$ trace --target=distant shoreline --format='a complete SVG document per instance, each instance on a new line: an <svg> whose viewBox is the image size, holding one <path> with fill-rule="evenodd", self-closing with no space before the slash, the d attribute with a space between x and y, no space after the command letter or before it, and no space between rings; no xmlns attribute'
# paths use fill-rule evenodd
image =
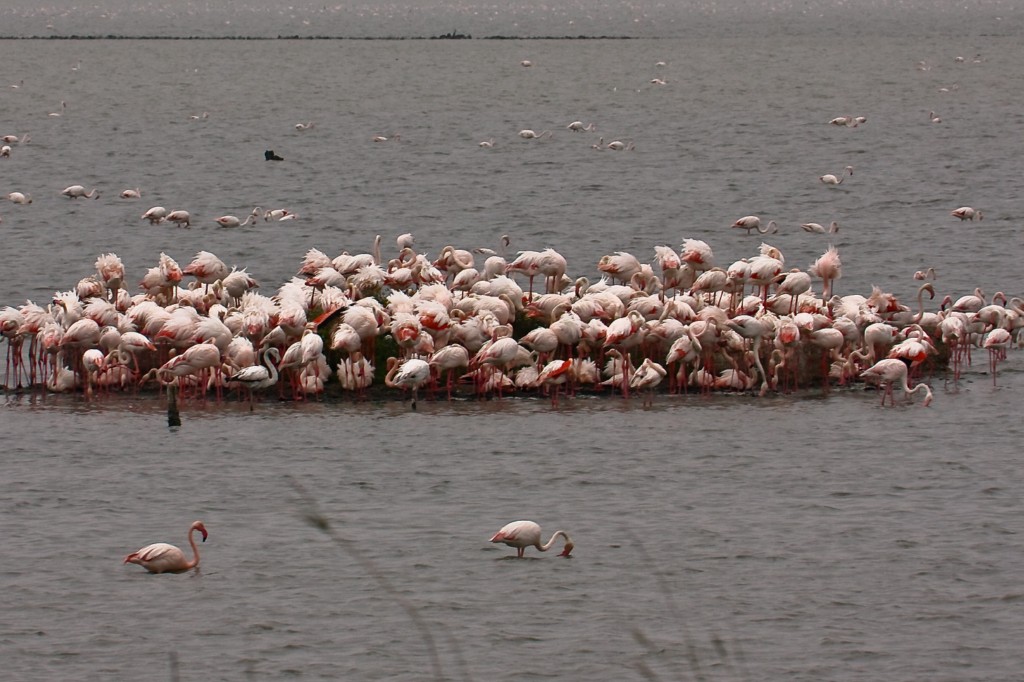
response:
<svg viewBox="0 0 1024 682"><path fill-rule="evenodd" d="M302 36L298 35L256 36L188 36L122 35L109 34L105 35L62 35L0 36L0 40L165 40L169 41L190 40L208 41L213 40L251 40L255 41L278 40L321 40L340 41L344 40L363 41L448 40L638 40L657 40L658 38L639 38L630 36L612 35L586 36L588 35L536 36L495 35L473 38L468 35L414 36L375 36L361 37L339 36Z"/></svg>

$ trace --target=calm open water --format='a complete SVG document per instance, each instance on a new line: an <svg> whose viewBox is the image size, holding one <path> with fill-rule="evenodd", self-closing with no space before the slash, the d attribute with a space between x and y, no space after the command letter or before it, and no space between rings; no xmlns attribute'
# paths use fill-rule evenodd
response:
<svg viewBox="0 0 1024 682"><path fill-rule="evenodd" d="M616 399L465 402L334 404L184 405L182 428L167 429L162 400L152 395L87 403L76 397L7 395L0 416L5 455L0 460L0 658L10 679L408 679L1017 680L1024 660L1019 391L1024 390L1019 352L1012 352L994 388L981 352L958 386L933 376L934 404L880 408L877 393L859 390L774 396L659 397L651 409ZM1023 43L1004 31L916 33L899 40L837 29L818 35L731 35L725 23L715 31L683 38L594 41L0 41L4 78L1 134L32 134L0 163L0 193L30 192L31 206L0 205L4 251L0 306L45 301L90 273L97 254L115 251L136 282L164 250L184 265L202 248L256 275L267 294L289 278L310 246L332 253L369 250L374 236L414 232L418 248L492 246L509 233L513 250L551 246L567 256L571 273L594 277L599 256L621 249L652 258L654 244L704 238L724 265L755 252L762 239L727 228L739 216L754 212L782 226L770 239L794 266L806 268L830 241L799 230L798 223L840 221L841 293L869 293L872 283L910 299L915 269L936 267L939 297L982 289L1020 296ZM198 517L210 528L199 575L155 576L119 563L125 554L157 540L185 545L184 530ZM486 541L501 525L519 517L571 531L577 548L571 561L531 552L523 562ZM296 210L296 221L223 231L212 220L226 212L245 216L256 205ZM155 204L192 211L192 230L148 226L138 215ZM343 542L337 544L303 519L308 508L294 483L311 496ZM58 193L70 183L101 188L99 201L69 201ZM948 212L965 203L985 210L984 222L959 224ZM825 188L816 178L850 164L856 174L838 188ZM596 152L590 146L599 138L635 141L634 152ZM825 124L842 113L869 117L855 130ZM521 128L554 131L551 141L520 140ZM565 124L596 121L599 133L571 134ZM141 202L117 198L128 187L142 187ZM395 133L402 142L374 144L371 135ZM286 158L279 164L261 160L268 147Z"/></svg>

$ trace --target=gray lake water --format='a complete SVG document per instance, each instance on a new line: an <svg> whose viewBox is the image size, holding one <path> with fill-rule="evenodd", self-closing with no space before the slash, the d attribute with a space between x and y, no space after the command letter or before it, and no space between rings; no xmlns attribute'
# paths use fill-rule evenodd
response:
<svg viewBox="0 0 1024 682"><path fill-rule="evenodd" d="M162 399L152 394L101 400L7 393L0 414L0 595L0 658L9 679L433 679L958 680L1019 680L1024 636L1019 394L1024 385L1019 351L1012 351L994 386L980 351L959 383L931 376L936 401L881 408L875 391L802 392L775 396L658 396L652 408L619 399L446 401L345 403L184 404L181 428L168 429ZM446 244L493 247L508 233L514 250L553 247L568 257L570 274L594 278L599 257L622 249L652 259L653 246L703 238L724 266L768 241L804 269L833 242L844 262L837 293L869 293L873 284L912 300L915 269L937 268L936 300L981 289L1020 297L1024 44L1015 28L977 21L965 33L949 14L896 27L876 11L877 27L828 23L788 40L781 22L735 34L726 20L633 40L290 41L0 40L3 81L0 134L32 135L0 163L0 193L29 192L32 205L0 204L0 304L44 303L92 272L96 255L117 252L135 283L164 251L184 265L201 249L250 271L270 294L294 273L307 249L367 251L378 233L393 256L395 235L414 232L418 250L435 254ZM154 577L120 560L156 540L185 545L184 530L197 517L210 529L199 574ZM520 517L573 534L573 559L528 551L526 561L486 541L502 524ZM291 208L300 219L224 231L212 221L227 212L245 217L254 205ZM191 230L148 225L138 217L153 204L191 211ZM781 233L761 238L728 228L737 217L753 213L778 221ZM301 489L315 501L338 541L306 522ZM100 200L67 200L59 192L71 183L100 188ZM817 177L850 164L856 174L837 188L824 187ZM948 214L962 204L984 209L985 221L960 223ZM631 152L594 151L600 137L635 142ZM835 236L805 234L800 222L841 223ZM868 117L857 129L826 124L843 113ZM554 131L551 140L520 140L522 128ZM598 133L570 133L571 120L595 121ZM143 189L141 201L117 198L128 187ZM286 161L266 164L263 150L275 149ZM23 19L25 35L37 35L35 15ZM371 136L396 134L400 143L372 143Z"/></svg>

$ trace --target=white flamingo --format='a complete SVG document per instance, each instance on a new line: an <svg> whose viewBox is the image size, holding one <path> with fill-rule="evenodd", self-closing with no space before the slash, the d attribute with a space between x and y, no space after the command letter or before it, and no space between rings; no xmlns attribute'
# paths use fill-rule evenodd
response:
<svg viewBox="0 0 1024 682"><path fill-rule="evenodd" d="M168 212L166 208L162 206L154 206L147 210L141 217L142 220L148 220L151 225L162 223L166 218Z"/></svg>
<svg viewBox="0 0 1024 682"><path fill-rule="evenodd" d="M849 165L845 167L843 172L837 175L830 173L820 176L819 179L823 184L835 186L842 184L845 177L853 175L853 167Z"/></svg>
<svg viewBox="0 0 1024 682"><path fill-rule="evenodd" d="M231 215L225 215L217 218L215 221L220 227L229 228L241 227L255 222L257 216L251 214L242 222L237 216Z"/></svg>
<svg viewBox="0 0 1024 682"><path fill-rule="evenodd" d="M837 221L831 221L829 227L827 228L818 223L813 222L809 223L801 224L801 228L806 232L822 234L828 233L830 234L838 232L839 228Z"/></svg>
<svg viewBox="0 0 1024 682"><path fill-rule="evenodd" d="M71 199L84 198L91 198L98 199L99 195L98 191L95 187L87 192L84 186L80 185L71 185L62 190L61 194Z"/></svg>
<svg viewBox="0 0 1024 682"><path fill-rule="evenodd" d="M962 206L950 212L951 216L960 219L961 221L968 220L972 221L976 220L980 221L983 220L983 215L982 211L969 206Z"/></svg>
<svg viewBox="0 0 1024 682"><path fill-rule="evenodd" d="M559 537L564 538L564 547L559 556L568 557L573 549L574 545L568 533L562 530L555 531L546 544L541 545L541 528L537 523L527 520L519 520L505 525L494 535L490 539L490 543L503 543L517 549L517 557L522 558L526 548L532 546L543 552L551 548Z"/></svg>
<svg viewBox="0 0 1024 682"><path fill-rule="evenodd" d="M774 220L770 220L768 224L762 229L760 217L755 215L750 215L739 218L730 226L738 229L746 229L748 236L752 230L756 230L759 234L776 233L778 232L777 224Z"/></svg>

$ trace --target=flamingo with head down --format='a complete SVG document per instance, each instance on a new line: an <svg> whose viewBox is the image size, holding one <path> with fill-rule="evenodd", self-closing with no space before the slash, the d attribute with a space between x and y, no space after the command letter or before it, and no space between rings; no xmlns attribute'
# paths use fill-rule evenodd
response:
<svg viewBox="0 0 1024 682"><path fill-rule="evenodd" d="M82 198L91 198L98 199L99 195L98 191L95 187L87 192L84 186L80 185L71 185L62 190L61 194L71 199Z"/></svg>
<svg viewBox="0 0 1024 682"><path fill-rule="evenodd" d="M562 530L556 530L545 544L541 545L541 528L537 523L527 520L518 520L505 525L490 539L490 543L503 543L517 549L517 557L522 558L526 548L532 546L543 552L551 548L559 537L564 537L564 547L559 556L569 557L574 545L568 533Z"/></svg>

